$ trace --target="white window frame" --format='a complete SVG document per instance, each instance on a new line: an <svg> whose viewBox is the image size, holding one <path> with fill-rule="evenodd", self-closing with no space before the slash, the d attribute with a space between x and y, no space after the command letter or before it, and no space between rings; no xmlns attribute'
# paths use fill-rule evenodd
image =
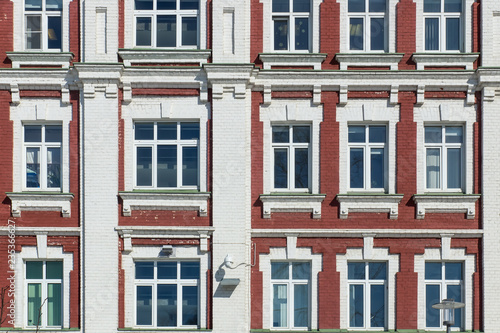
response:
<svg viewBox="0 0 500 333"><path fill-rule="evenodd" d="M199 172L200 168L200 149L199 147L200 139L194 140L186 140L181 139L181 123L194 123L196 122L182 121L157 121L159 120L151 121L134 121L134 128L137 123L153 123L154 133L154 138L151 140L136 140L134 137L134 161L137 161L137 149L140 147L152 147L152 186L141 186L137 185L137 162L134 166L135 170L134 175L134 180L135 188L140 189L190 189L197 190L199 186L182 185L182 174L183 170L182 166L183 150L184 147L196 147L198 152L198 185L200 180L200 176ZM177 146L177 170L176 187L157 187L157 146L161 145ZM177 140L161 140L157 139L157 124L163 122L176 123L177 136Z"/></svg>
<svg viewBox="0 0 500 333"><path fill-rule="evenodd" d="M387 189L388 179L388 167L387 169L388 161L387 146L388 128L387 124L379 123L369 123L371 124L363 123L349 123L348 128L352 126L363 126L365 129L365 142L348 142L347 146L348 162L348 180L349 192L354 192L358 191L365 192L372 192L385 193ZM364 166L363 169L364 172L363 177L364 177L363 181L364 183L362 188L351 188L350 185L350 153L352 148L359 148L363 149ZM384 188L371 188L371 150L372 148L384 150ZM372 126L385 126L386 130L386 141L383 143L369 143L369 128Z"/></svg>
<svg viewBox="0 0 500 333"><path fill-rule="evenodd" d="M207 270L210 269L210 256L208 252L201 252L199 246L173 246L173 255L164 259L159 258L159 254L162 250L162 246L132 246L132 251L127 251L122 253L122 269L124 270L125 282L125 308L124 312L125 322L125 327L132 327L143 328L146 326L136 326L136 291L135 268L135 263L139 261L156 261L160 260L171 261L200 261L200 277L198 281L199 289L198 325L197 329L205 329L207 325ZM184 325L183 328L189 328Z"/></svg>
<svg viewBox="0 0 500 333"><path fill-rule="evenodd" d="M435 16L433 17L439 16L439 13L424 13L423 8L423 0L421 1L413 0L416 4L416 14L417 18L416 23L416 48L417 52L421 52L434 53L438 52L443 53L472 53L472 7L475 0L463 0L462 7L462 13L460 14L461 40L461 46L459 50L446 50L445 45L440 47L440 50L425 50L425 17ZM440 25L440 45L443 45L442 28Z"/></svg>
<svg viewBox="0 0 500 333"><path fill-rule="evenodd" d="M197 17L198 21L197 46L185 46L169 47L172 49L184 49L188 50L197 49L207 49L207 6L206 1L200 0L199 6L199 10L188 10L193 12L188 14L185 10L179 10L179 13L171 10L160 11L150 10L146 11L142 10L135 10L134 0L124 0L124 19L125 23L124 27L124 46L126 49L139 48L147 48L147 46L136 46L136 17L140 16L145 17L145 16L152 17L152 27L153 25L153 21L156 17L156 15L168 15L175 12L175 15L183 15L182 12L191 17ZM156 46L156 29L152 29L152 44ZM176 42L177 44L182 40L178 38L180 37L183 29L177 29L177 34ZM151 48L155 48L155 46L151 46ZM156 1L154 5L156 7Z"/></svg>
<svg viewBox="0 0 500 333"><path fill-rule="evenodd" d="M439 262L463 262L463 289L462 302L465 303L465 308L463 311L462 325L461 329L465 331L472 331L473 297L474 291L473 280L473 276L475 272L476 259L474 254L466 254L466 249L462 248L450 248L450 242L445 242L441 239L442 248L426 248L424 254L415 255L414 262L414 270L418 275L418 320L417 324L419 329L426 330L426 306L425 297L426 293L425 272L425 263L430 261ZM429 328L429 330L436 330L436 328Z"/></svg>
<svg viewBox="0 0 500 333"><path fill-rule="evenodd" d="M364 237L364 248L347 248L346 254L337 254L336 259L336 268L339 273L340 283L340 328L358 330L363 328L349 328L349 291L348 268L348 263L356 261L369 262L387 262L386 297L386 328L365 328L365 330L394 330L396 327L395 317L396 313L396 275L399 270L399 254L390 254L388 248L377 248L373 247L373 237Z"/></svg>
<svg viewBox="0 0 500 333"><path fill-rule="evenodd" d="M271 277L271 262L287 262L307 261L311 263L311 274L309 282L310 288L310 309L309 328L297 328L294 330L316 330L318 327L318 274L322 269L322 254L313 254L311 248L296 248L295 244L291 244L284 248L270 248L269 254L259 254L259 269L262 273L263 279L263 300L262 304L263 324L263 329L282 330L289 330L289 328L276 328L272 326L272 301L273 299ZM288 242L293 243L292 236Z"/></svg>
<svg viewBox="0 0 500 333"><path fill-rule="evenodd" d="M54 247L39 243L37 246L23 246L20 252L17 252L15 256L15 278L16 288L14 293L16 301L15 303L16 315L14 319L14 327L28 329L33 329L33 326L27 326L27 279L25 279L25 261L63 261L63 278L61 282L62 304L62 325L57 329L70 328L70 272L73 271L73 253L67 253L63 251L63 247L59 246ZM42 257L41 254L45 249L46 255Z"/></svg>
<svg viewBox="0 0 500 333"><path fill-rule="evenodd" d="M463 7L461 12L444 12L444 1L446 0L441 0L441 8L440 12L423 12L423 21L424 30L423 28L424 36L424 52L452 52L457 53L462 50L463 40L463 24L462 13L464 9ZM429 50L425 49L425 23L426 19L438 19L439 25L439 46L438 50ZM458 50L446 50L446 20L449 18L458 18L460 31L459 32L459 46Z"/></svg>
<svg viewBox="0 0 500 333"><path fill-rule="evenodd" d="M198 321L199 319L199 310L200 306L199 301L200 297L199 293L200 289L199 283L199 279L180 279L180 266L181 262L185 262L189 260L176 260L160 261L156 259L154 260L147 260L135 261L134 264L140 262L154 262L154 279L135 279L134 298L137 300L137 287L142 286L151 286L152 290L152 325L137 325L137 301L134 304L135 309L134 326L138 328L197 328L199 324L195 325L182 325L182 287L187 286L198 286ZM157 286L160 284L176 285L177 289L177 326L173 326L165 327L157 325L157 304ZM157 262L175 262L177 267L177 275L176 279L158 279L157 274Z"/></svg>
<svg viewBox="0 0 500 333"><path fill-rule="evenodd" d="M199 10L180 9L180 0L176 0L176 10L157 10L157 0L153 0L153 10L134 10L134 37L133 42L135 47L140 48L146 48L150 47L152 48L163 47L156 45L157 41L157 16L176 16L176 45L169 47L178 49L182 48L189 49L198 49L200 42L200 19ZM197 18L197 41L196 45L182 45L182 18ZM151 18L151 45L136 45L137 18ZM199 0L199 6L202 7L202 2Z"/></svg>
<svg viewBox="0 0 500 333"><path fill-rule="evenodd" d="M48 49L48 17L61 17L61 24L63 24L62 19L62 7L60 11L48 11L46 8L46 0L42 0L42 9L38 11L29 11L25 9L24 10L24 49L28 51L49 51L54 52L61 51L61 49ZM41 32L41 48L39 49L27 48L27 38L28 34L27 29L27 16L40 16ZM62 26L61 28L61 34L63 31ZM61 45L62 47L62 40Z"/></svg>
<svg viewBox="0 0 500 333"><path fill-rule="evenodd" d="M387 52L388 46L388 31L389 25L387 21L388 11L390 3L390 0L386 0L386 12L369 12L369 0L365 0L365 12L351 12L347 11L348 20L347 39L349 46L348 48L350 52ZM371 45L371 18L380 18L384 19L384 49L380 50L372 50ZM355 50L351 49L350 40L350 26L351 18L361 18L363 21L363 50Z"/></svg>
<svg viewBox="0 0 500 333"><path fill-rule="evenodd" d="M288 0L289 4L289 12L272 12L272 22L271 45L273 52L289 52L306 53L310 52L311 48L312 26L311 18L312 8L309 9L309 12L293 12L293 0ZM296 19L300 19L303 18L308 18L308 48L304 50L295 50L295 23ZM274 39L274 21L284 21L288 22L287 44L288 46L286 50L277 50L273 47L275 46ZM271 1L271 9L272 7L272 0ZM313 1L311 0L310 5Z"/></svg>

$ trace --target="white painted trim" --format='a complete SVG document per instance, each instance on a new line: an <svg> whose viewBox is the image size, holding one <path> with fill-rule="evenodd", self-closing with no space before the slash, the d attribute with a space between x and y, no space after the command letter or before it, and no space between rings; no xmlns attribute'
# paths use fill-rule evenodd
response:
<svg viewBox="0 0 500 333"><path fill-rule="evenodd" d="M207 216L207 202L211 193L159 193L151 192L147 193L141 192L126 193L122 192L118 194L123 199L122 212L124 216L131 216L132 210L194 210L198 211L200 216Z"/></svg>
<svg viewBox="0 0 500 333"><path fill-rule="evenodd" d="M326 195L322 194L318 195L290 195L260 195L259 198L263 204L263 218L270 218L272 212L311 212L313 218L321 218L321 205Z"/></svg>

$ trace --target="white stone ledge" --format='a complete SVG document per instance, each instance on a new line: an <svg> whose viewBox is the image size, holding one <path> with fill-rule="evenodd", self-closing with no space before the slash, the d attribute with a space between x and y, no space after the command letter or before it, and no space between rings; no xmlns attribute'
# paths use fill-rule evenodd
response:
<svg viewBox="0 0 500 333"><path fill-rule="evenodd" d="M350 212L368 212L381 213L388 212L390 219L397 219L398 215L398 206L403 196L402 194L338 194L336 198L340 205L340 219L347 219Z"/></svg>
<svg viewBox="0 0 500 333"><path fill-rule="evenodd" d="M171 63L196 63L200 65L206 63L211 54L210 50L177 49L174 50L156 49L122 49L117 52L123 61L125 66L132 66L132 64L162 63L168 64Z"/></svg>
<svg viewBox="0 0 500 333"><path fill-rule="evenodd" d="M75 196L70 193L58 193L16 192L10 192L5 194L8 196L11 201L11 212L13 217L21 217L21 211L60 211L63 217L71 217L71 202Z"/></svg>
<svg viewBox="0 0 500 333"><path fill-rule="evenodd" d="M400 61L404 55L403 53L337 53L335 58L340 64L340 70L347 70L349 66L374 67L385 67L389 66L391 70L397 70Z"/></svg>
<svg viewBox="0 0 500 333"><path fill-rule="evenodd" d="M415 194L412 199L416 204L416 219L424 219L426 213L466 213L467 219L475 219L475 203L480 198L480 194Z"/></svg>
<svg viewBox="0 0 500 333"><path fill-rule="evenodd" d="M71 60L73 59L73 53L67 52L7 52L7 57L11 60L13 68L19 68L26 65L31 66L61 66L61 68L69 68Z"/></svg>
<svg viewBox="0 0 500 333"><path fill-rule="evenodd" d="M326 58L327 54L323 53L260 53L258 58L262 61L264 69L272 69L272 66L296 66L298 67L313 66L313 69L317 70L321 70L321 65Z"/></svg>
<svg viewBox="0 0 500 333"><path fill-rule="evenodd" d="M474 61L479 57L479 53L415 53L412 55L412 59L417 65L417 70L424 70L426 66L447 67L463 67L467 70L474 70L473 65Z"/></svg>
<svg viewBox="0 0 500 333"><path fill-rule="evenodd" d="M192 193L186 192L175 192L171 193L163 192L120 192L119 195L123 202L122 212L124 216L131 216L132 210L186 210L190 211L194 210L199 212L199 216L207 216L207 202L210 196L210 192L196 192Z"/></svg>
<svg viewBox="0 0 500 333"><path fill-rule="evenodd" d="M267 237L287 237L291 232L297 237L318 238L362 238L369 234L376 238L441 238L443 234L453 234L453 238L483 238L483 230L477 229L396 229L392 227L387 229L252 229L251 234L252 237L266 238Z"/></svg>
<svg viewBox="0 0 500 333"><path fill-rule="evenodd" d="M271 194L267 195L261 194L259 198L263 204L263 218L270 218L272 212L308 212L312 213L312 218L317 219L321 218L321 205L326 195L324 194L285 194L281 195L277 194Z"/></svg>
<svg viewBox="0 0 500 333"><path fill-rule="evenodd" d="M0 227L0 235L7 235L13 233L18 236L33 236L41 233L50 236L80 236L81 230L79 227L16 227L14 223L9 223L9 225Z"/></svg>

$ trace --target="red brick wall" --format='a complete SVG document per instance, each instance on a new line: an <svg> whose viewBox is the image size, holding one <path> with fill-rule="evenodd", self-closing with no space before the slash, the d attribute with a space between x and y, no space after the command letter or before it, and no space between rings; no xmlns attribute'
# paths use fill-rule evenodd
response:
<svg viewBox="0 0 500 333"><path fill-rule="evenodd" d="M255 64L260 67L262 67L262 62L258 59L258 54L263 52L263 4L258 0L251 0L251 19L250 54L250 62Z"/></svg>
<svg viewBox="0 0 500 333"><path fill-rule="evenodd" d="M71 1L69 8L69 13L70 29L69 33L70 37L70 44L69 49L74 55L73 62L80 62L80 1Z"/></svg>
<svg viewBox="0 0 500 333"><path fill-rule="evenodd" d="M322 65L322 69L339 69L339 65L334 58L336 53L340 52L340 4L335 0L324 0L320 6L320 53L328 53L327 57Z"/></svg>
<svg viewBox="0 0 500 333"><path fill-rule="evenodd" d="M13 27L13 1L0 1L0 12L2 16L0 20L0 31L5 31L0 39L0 68L7 68L11 67L11 63L9 59L7 59L6 52L13 51L13 38L14 34Z"/></svg>
<svg viewBox="0 0 500 333"><path fill-rule="evenodd" d="M405 54L398 65L400 70L416 69L415 65L411 59L411 55L416 49L416 34L415 30L416 24L416 5L413 0L400 0L396 6L396 52Z"/></svg>

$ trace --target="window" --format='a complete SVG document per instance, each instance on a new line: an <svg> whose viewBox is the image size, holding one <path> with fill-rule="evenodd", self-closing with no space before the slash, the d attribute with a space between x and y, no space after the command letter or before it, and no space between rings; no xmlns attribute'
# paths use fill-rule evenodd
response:
<svg viewBox="0 0 500 333"><path fill-rule="evenodd" d="M349 185L350 189L370 190L383 190L386 186L386 153L385 155L387 136L386 125L349 125L348 130L349 168Z"/></svg>
<svg viewBox="0 0 500 333"><path fill-rule="evenodd" d="M199 0L135 0L135 46L154 47L198 48L198 43L199 30L198 23L199 9Z"/></svg>
<svg viewBox="0 0 500 333"><path fill-rule="evenodd" d="M310 51L310 17L311 7L310 0L272 0L272 18L274 42L274 51Z"/></svg>
<svg viewBox="0 0 500 333"><path fill-rule="evenodd" d="M274 174L274 189L278 190L282 189L287 190L309 191L309 166L310 126L306 125L277 125L272 127L272 138Z"/></svg>
<svg viewBox="0 0 500 333"><path fill-rule="evenodd" d="M433 309L432 305L440 302L444 299L452 299L458 302L465 302L462 294L463 286L463 264L460 262L425 262L425 295L426 317L426 328L443 328L441 316L441 311L437 309ZM452 327L462 327L462 317L463 309L455 309L455 323Z"/></svg>
<svg viewBox="0 0 500 333"><path fill-rule="evenodd" d="M425 51L459 51L461 48L462 24L461 20L462 8L462 0L424 0L424 17Z"/></svg>
<svg viewBox="0 0 500 333"><path fill-rule="evenodd" d="M429 190L441 190L462 191L462 164L463 126L425 126L425 143L426 165L426 188Z"/></svg>
<svg viewBox="0 0 500 333"><path fill-rule="evenodd" d="M135 326L163 327L197 327L199 322L198 318L199 308L199 293L200 263L195 261L151 261L147 262L135 262L135 269L136 316Z"/></svg>
<svg viewBox="0 0 500 333"><path fill-rule="evenodd" d="M62 15L62 0L25 0L25 49L30 50L62 50L62 23L61 19Z"/></svg>
<svg viewBox="0 0 500 333"><path fill-rule="evenodd" d="M348 0L349 32L349 50L376 51L385 51L387 48L385 22L386 5L386 0Z"/></svg>
<svg viewBox="0 0 500 333"><path fill-rule="evenodd" d="M311 272L311 264L308 262L271 262L271 278L273 305L272 306L272 326L276 328L305 328L309 327L309 314L310 312L309 297L310 289L309 284Z"/></svg>
<svg viewBox="0 0 500 333"><path fill-rule="evenodd" d="M386 298L387 266L385 262L348 262L349 308L349 327L354 328L384 328L386 325Z"/></svg>
<svg viewBox="0 0 500 333"><path fill-rule="evenodd" d="M189 122L135 122L135 134L136 174L136 187L171 188L186 188L197 189L199 185L199 150L200 127L199 123Z"/></svg>
<svg viewBox="0 0 500 333"><path fill-rule="evenodd" d="M61 187L61 156L62 134L62 125L24 125L25 174L25 185L26 189L59 190Z"/></svg>
<svg viewBox="0 0 500 333"><path fill-rule="evenodd" d="M26 299L27 327L52 328L62 328L62 308L63 300L62 293L63 269L63 261L26 261L25 266L26 277L25 286L27 301Z"/></svg>

